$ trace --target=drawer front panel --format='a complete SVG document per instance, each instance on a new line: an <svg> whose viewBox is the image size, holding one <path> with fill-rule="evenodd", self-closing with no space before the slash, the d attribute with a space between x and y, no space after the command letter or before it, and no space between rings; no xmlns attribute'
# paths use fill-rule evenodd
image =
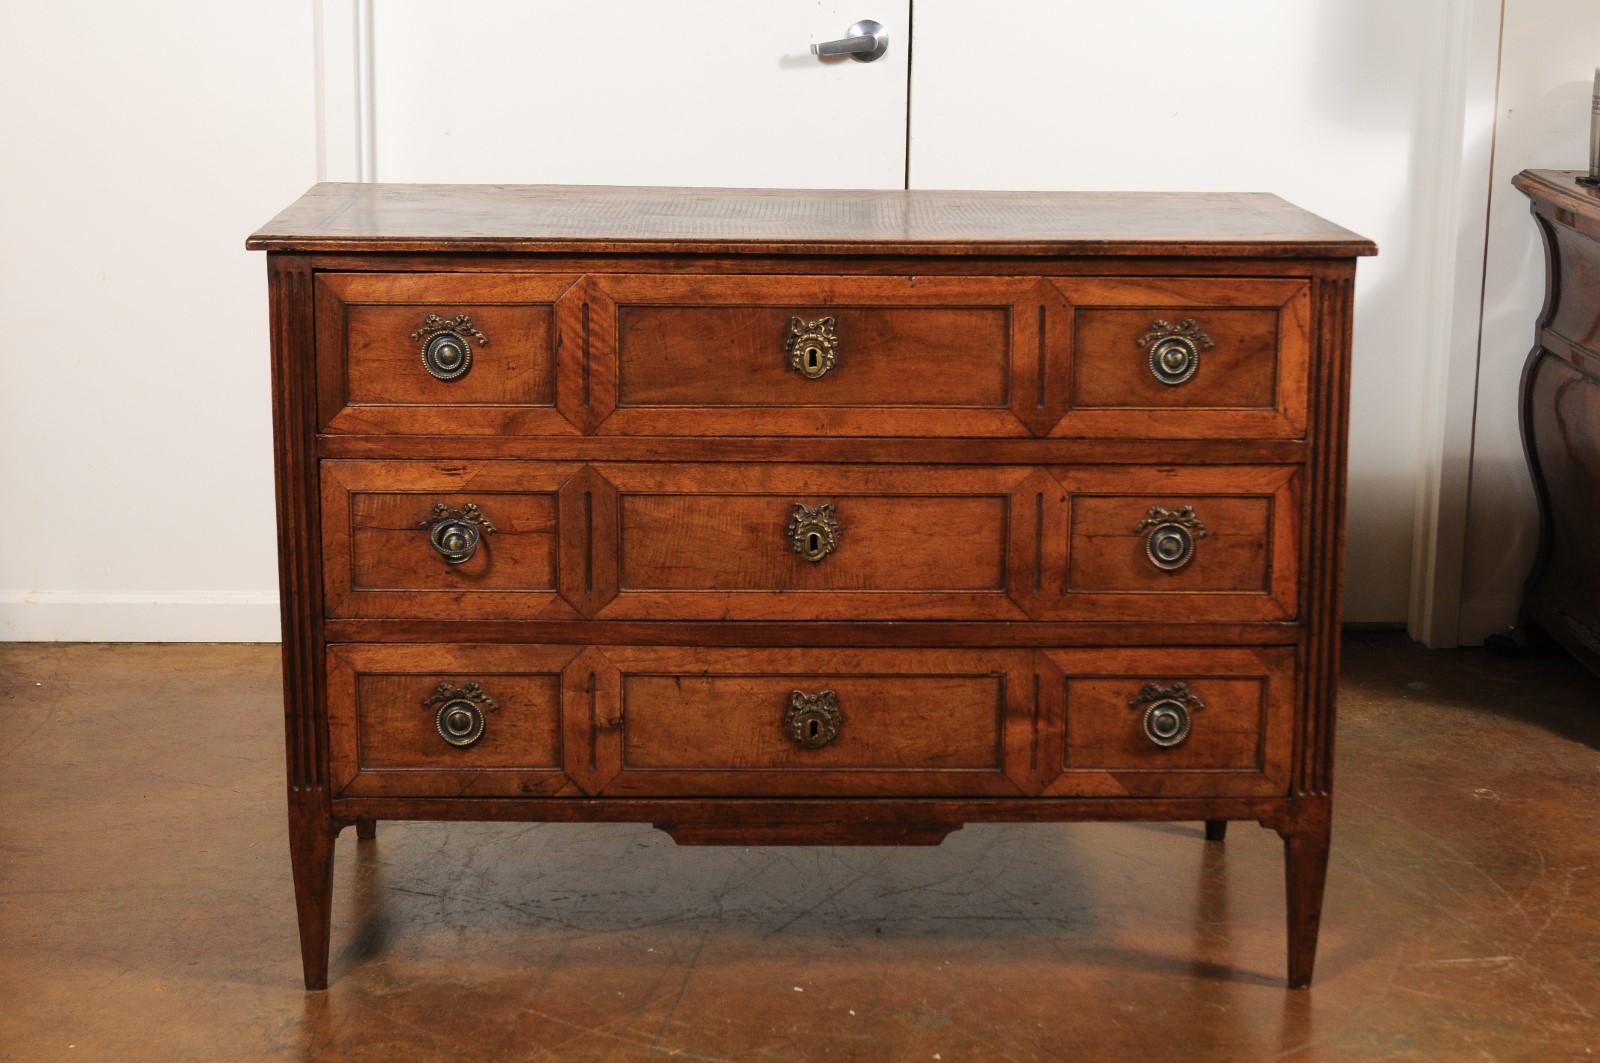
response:
<svg viewBox="0 0 1600 1063"><path fill-rule="evenodd" d="M327 652L327 673L330 768L335 792L348 796L473 796L550 795L577 791L563 773L561 721L562 669L577 652L570 647L334 645ZM482 726L471 716L476 709Z"/></svg>
<svg viewBox="0 0 1600 1063"><path fill-rule="evenodd" d="M1234 278L1190 279L1123 279L1081 278L1054 282L1070 306L1070 364L1065 411L1052 434L1068 436L1187 438L1218 437L1240 438L1303 437L1306 430L1310 336L1310 287L1307 281Z"/></svg>
<svg viewBox="0 0 1600 1063"><path fill-rule="evenodd" d="M575 465L489 462L472 465L413 462L323 462L321 474L325 601L329 616L457 619L495 617L572 616L571 608L559 598L559 487L581 468ZM450 546L448 524L475 526L478 538L468 557L447 557L441 550Z"/></svg>
<svg viewBox="0 0 1600 1063"><path fill-rule="evenodd" d="M1285 794L1290 774L1295 684L1293 648L1230 648L1226 649L1137 649L1048 651L1044 655L1058 672L1051 678L1064 709L1061 772L1046 792L1055 796L1264 796Z"/></svg>
<svg viewBox="0 0 1600 1063"><path fill-rule="evenodd" d="M579 278L573 275L411 273L407 274L328 274L318 275L315 288L319 424L328 432L483 434L510 432L570 435L578 430L557 408L557 303ZM431 340L435 346L425 359L424 348Z"/></svg>
<svg viewBox="0 0 1600 1063"><path fill-rule="evenodd" d="M1060 599L1052 616L1117 620L1287 620L1297 615L1300 477L1297 467L1073 467L1059 472L1067 493L1067 557Z"/></svg>
<svg viewBox="0 0 1600 1063"><path fill-rule="evenodd" d="M680 435L1015 436L1046 429L1053 418L1043 396L1046 351L1044 305L1057 299L1041 282L1028 278L669 276L592 277L590 313L606 315L605 328L591 330L592 376L615 381L614 408L598 429L603 433Z"/></svg>
<svg viewBox="0 0 1600 1063"><path fill-rule="evenodd" d="M1020 786L1007 777L1008 738L1019 750L1031 732L1030 720L1007 720L1033 710L1025 701L1030 654L1018 651L626 648L600 651L617 668L623 725L604 752L618 772L604 787L607 795L644 795L1017 794Z"/></svg>
<svg viewBox="0 0 1600 1063"><path fill-rule="evenodd" d="M1005 529L1009 497L1004 494L941 498L858 495L832 504L848 521L852 550L839 550L835 563L795 563L804 560L792 547L791 536L773 533L788 526L793 510L792 493L776 495L624 494L621 499L621 585L624 591L881 591L1002 591L1005 583ZM827 497L843 498L836 490Z"/></svg>
<svg viewBox="0 0 1600 1063"><path fill-rule="evenodd" d="M323 465L324 576L329 616L354 618L688 620L1284 620L1297 613L1298 467L941 467L739 464L333 461ZM456 522L469 508L484 527L469 557L452 559L443 552L437 521ZM1179 563L1152 553L1170 537L1188 542Z"/></svg>

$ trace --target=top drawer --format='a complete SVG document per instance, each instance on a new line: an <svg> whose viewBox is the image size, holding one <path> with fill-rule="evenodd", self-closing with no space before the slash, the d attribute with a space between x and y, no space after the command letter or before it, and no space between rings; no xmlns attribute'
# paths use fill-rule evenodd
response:
<svg viewBox="0 0 1600 1063"><path fill-rule="evenodd" d="M402 274L323 273L316 287L319 417L324 431L385 434L546 435L1004 437L1008 436L1297 437L1305 430L1309 283L1295 280L1214 278L1161 279L696 275Z"/></svg>

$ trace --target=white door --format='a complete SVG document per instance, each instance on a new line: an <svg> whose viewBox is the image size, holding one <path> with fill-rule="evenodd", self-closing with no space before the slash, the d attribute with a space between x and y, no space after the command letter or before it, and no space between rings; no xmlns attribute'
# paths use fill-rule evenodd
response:
<svg viewBox="0 0 1600 1063"><path fill-rule="evenodd" d="M682 0L670 4L633 0L593 0L563 4L517 0L454 0L447 4L414 0L324 0L320 8L326 165L329 178L409 182L513 182L801 187L902 187L905 176L908 0ZM844 37L853 22L877 21L888 34L888 50L872 62L813 56L810 44Z"/></svg>
<svg viewBox="0 0 1600 1063"><path fill-rule="evenodd" d="M1439 190L1453 188L1455 162L1441 138L1457 0L1211 0L1120 0L1115 4L917 0L911 74L910 187L1250 191L1273 192L1376 240L1381 253L1358 268L1346 608L1353 622L1405 619L1415 503L1425 455L1426 359L1433 246Z"/></svg>

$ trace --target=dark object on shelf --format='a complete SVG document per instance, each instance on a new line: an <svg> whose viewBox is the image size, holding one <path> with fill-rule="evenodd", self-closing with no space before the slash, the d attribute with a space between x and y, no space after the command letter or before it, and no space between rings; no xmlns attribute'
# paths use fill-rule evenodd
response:
<svg viewBox="0 0 1600 1063"><path fill-rule="evenodd" d="M1592 98L1588 173L1577 178L1580 184L1592 187L1600 186L1600 67L1595 70L1594 88Z"/></svg>

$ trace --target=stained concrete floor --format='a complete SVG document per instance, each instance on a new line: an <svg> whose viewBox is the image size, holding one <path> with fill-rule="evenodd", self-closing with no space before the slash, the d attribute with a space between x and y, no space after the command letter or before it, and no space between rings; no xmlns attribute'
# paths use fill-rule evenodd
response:
<svg viewBox="0 0 1600 1063"><path fill-rule="evenodd" d="M331 990L301 991L283 817L276 647L8 645L0 658L0 1058L20 1060L478 1059L913 1060L1563 1060L1600 1056L1600 684L1565 660L1503 661L1472 650L1430 654L1392 635L1349 639L1341 721L1334 844L1316 988L1284 990L1280 844L1270 832L1236 823L1224 846L1203 844L1198 824L970 826L936 849L679 848L646 826L381 824L376 842L338 842Z"/></svg>

